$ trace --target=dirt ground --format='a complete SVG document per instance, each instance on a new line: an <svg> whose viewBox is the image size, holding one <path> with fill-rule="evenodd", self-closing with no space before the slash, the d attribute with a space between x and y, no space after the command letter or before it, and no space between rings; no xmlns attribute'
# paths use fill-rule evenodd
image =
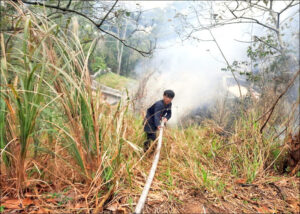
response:
<svg viewBox="0 0 300 214"><path fill-rule="evenodd" d="M272 180L267 180L262 183L245 184L241 181L233 181L232 187L226 187L222 195L217 196L210 194L206 189L180 189L180 187L170 193L153 188L151 187L146 204L144 208L144 213L300 213L299 189L300 185L300 178L295 176L291 177L276 177L276 181ZM86 209L86 203L84 199L78 199L74 202L65 200L69 198L75 197L74 193L70 191L59 197L43 197L42 195L26 194L24 199L16 199L5 197L1 198L2 212L9 213L63 213L67 212L82 213L93 212L93 209ZM135 196L131 203L128 203L128 192L119 192L117 196L105 204L103 213L133 213L136 203L133 203L138 200L139 195ZM63 200L66 202L62 203Z"/></svg>
<svg viewBox="0 0 300 214"><path fill-rule="evenodd" d="M205 190L185 190L182 195L178 196L181 202L167 203L162 202L151 205L151 199L144 210L150 213L164 213L168 212L175 213L300 213L300 200L299 196L300 190L300 179L294 176L295 177L283 177L274 182L266 181L263 183L256 183L249 185L236 182L234 186L232 186L232 193L225 193L224 196L218 197L211 195Z"/></svg>

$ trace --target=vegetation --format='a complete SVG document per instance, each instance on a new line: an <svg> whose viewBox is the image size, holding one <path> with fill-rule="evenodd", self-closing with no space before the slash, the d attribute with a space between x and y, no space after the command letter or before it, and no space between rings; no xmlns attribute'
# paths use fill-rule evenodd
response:
<svg viewBox="0 0 300 214"><path fill-rule="evenodd" d="M100 91L92 91L89 69L89 63L97 38L92 41L89 46L82 45L75 27L71 30L64 28L46 17L23 8L13 1L8 3L10 10L19 17L14 28L20 29L13 33L1 33L0 121L1 175L1 212L16 209L26 212L90 212L97 213L106 210L125 212L132 212L142 190L147 173L151 166L151 155L141 153L144 139L142 126L143 118L131 112L131 99L122 100L115 106L110 106L104 101ZM205 209L210 212L294 212L299 208L297 201L299 178L281 174L288 148L271 127L267 132L260 133L263 122L256 119L265 112L263 107L258 107L255 103L247 108L234 122L233 128L229 131L224 130L210 120L206 120L203 124L171 129L166 128L161 158L145 212L201 212ZM120 88L133 81L110 72L98 78L101 83ZM276 108L273 114L279 115L280 111ZM193 205L187 208L184 204Z"/></svg>
<svg viewBox="0 0 300 214"><path fill-rule="evenodd" d="M121 90L125 88L129 88L131 86L138 83L137 82L137 81L133 79L118 75L114 73L110 72L105 74L104 74L98 77L97 80L100 83L105 85L116 89Z"/></svg>

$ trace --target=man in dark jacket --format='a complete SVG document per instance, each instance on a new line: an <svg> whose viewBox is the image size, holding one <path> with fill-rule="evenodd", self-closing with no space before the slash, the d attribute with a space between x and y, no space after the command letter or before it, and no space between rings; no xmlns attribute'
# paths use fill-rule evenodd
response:
<svg viewBox="0 0 300 214"><path fill-rule="evenodd" d="M161 128L160 125L162 119L165 123L166 122L171 118L171 114L172 100L174 98L175 94L172 90L166 90L163 95L163 99L158 101L151 106L151 107L147 109L147 113L145 118L144 121L144 130L146 133L147 137L147 141L144 142L144 152L146 152L150 146L151 142L155 140L156 138L156 131Z"/></svg>

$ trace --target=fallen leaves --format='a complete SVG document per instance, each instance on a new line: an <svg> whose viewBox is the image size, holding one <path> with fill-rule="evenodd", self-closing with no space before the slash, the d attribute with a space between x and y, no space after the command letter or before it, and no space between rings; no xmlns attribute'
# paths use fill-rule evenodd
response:
<svg viewBox="0 0 300 214"><path fill-rule="evenodd" d="M115 204L112 204L105 209L108 210L114 213L117 212L115 213L120 213L127 214L127 210L123 207L122 207L117 203L113 203Z"/></svg>
<svg viewBox="0 0 300 214"><path fill-rule="evenodd" d="M108 210L113 212L117 211L118 205L119 204L115 203L111 205L106 208Z"/></svg>
<svg viewBox="0 0 300 214"><path fill-rule="evenodd" d="M76 203L74 207L74 209L79 209L87 207L86 203L84 202L79 202L81 203Z"/></svg>
<svg viewBox="0 0 300 214"><path fill-rule="evenodd" d="M247 180L248 179L243 178L241 179L239 179L235 180L235 183L241 185L241 184L245 184Z"/></svg>
<svg viewBox="0 0 300 214"><path fill-rule="evenodd" d="M36 211L30 213L35 214L42 214L51 213L51 210L44 208L40 208Z"/></svg>
<svg viewBox="0 0 300 214"><path fill-rule="evenodd" d="M275 184L282 186L287 186L288 184L289 179L287 178L283 178L285 179L282 179L276 182L273 183L277 183Z"/></svg>
<svg viewBox="0 0 300 214"><path fill-rule="evenodd" d="M48 198L47 197L46 202L56 204L57 203L57 199L53 198Z"/></svg>
<svg viewBox="0 0 300 214"><path fill-rule="evenodd" d="M29 198L24 198L26 199L11 199L4 201L6 202L1 203L1 205L8 209L22 209L26 207L27 206L34 204L34 201Z"/></svg>
<svg viewBox="0 0 300 214"><path fill-rule="evenodd" d="M234 197L237 198L242 199L240 200L247 201L249 203L253 204L257 206L261 206L260 205L258 202L251 200L246 197L243 196L239 194L234 194Z"/></svg>
<svg viewBox="0 0 300 214"><path fill-rule="evenodd" d="M286 201L291 207L292 208L297 212L295 213L300 213L300 203L298 199L294 198L289 198L291 199L286 199Z"/></svg>
<svg viewBox="0 0 300 214"><path fill-rule="evenodd" d="M258 213L274 213L274 210L272 210L265 206L260 206L262 207L257 207L256 209Z"/></svg>

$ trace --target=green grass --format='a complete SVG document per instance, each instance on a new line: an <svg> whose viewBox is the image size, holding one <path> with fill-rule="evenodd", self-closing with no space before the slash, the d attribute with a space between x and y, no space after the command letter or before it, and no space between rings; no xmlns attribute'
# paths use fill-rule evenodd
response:
<svg viewBox="0 0 300 214"><path fill-rule="evenodd" d="M142 125L143 117L130 111L130 100L121 101L118 106L110 106L103 101L100 93L91 93L88 71L86 69L90 52L84 53L75 35L68 36L52 23L42 19L37 20L33 13L22 18L24 31L11 39L16 49L5 50L5 42L1 35L1 48L8 52L0 58L1 75L0 118L0 149L2 162L9 180L19 181L20 194L29 188L25 181L32 180L50 184L55 183L58 187L53 197L60 199L60 207L74 200L66 195L70 189L59 190L67 184L80 195L84 195L89 202L88 206L99 211L110 200L123 194L132 211L137 198L132 196L140 195L143 181L139 175L147 175L152 163L151 158L142 157L137 148L142 147L145 139ZM274 134L259 134L260 124L254 122L257 117L255 108L252 113L247 111L247 116L239 118L234 125L231 136L223 137L215 133L213 123L199 126L195 125L185 128L165 129L160 161L153 187L169 195L169 201L179 203L181 199L176 195L178 190L203 189L219 197L234 192L233 180L242 178L251 183L268 175L264 169L282 154L278 140ZM107 73L97 79L100 83L121 90L137 82L134 80L111 73ZM39 22L46 23L41 28ZM29 183L35 188L35 183ZM11 195L16 195L12 190ZM4 209L0 205L0 211Z"/></svg>
<svg viewBox="0 0 300 214"><path fill-rule="evenodd" d="M125 88L130 88L128 87L136 83L137 81L133 79L118 75L114 73L110 72L105 74L104 74L98 77L97 80L100 83L107 86L118 90L122 90Z"/></svg>

